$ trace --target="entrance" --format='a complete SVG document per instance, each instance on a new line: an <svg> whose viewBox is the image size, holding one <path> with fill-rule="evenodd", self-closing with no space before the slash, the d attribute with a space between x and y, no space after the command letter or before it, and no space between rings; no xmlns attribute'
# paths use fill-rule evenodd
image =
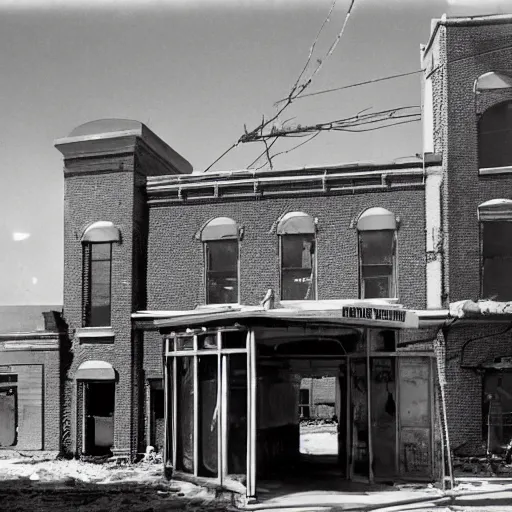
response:
<svg viewBox="0 0 512 512"><path fill-rule="evenodd" d="M15 446L17 443L18 417L17 384L17 375L11 374L0 374L0 447L6 447Z"/></svg>
<svg viewBox="0 0 512 512"><path fill-rule="evenodd" d="M233 328L209 331L201 330L194 334L176 335L166 340L166 360L164 370L165 409L166 413L164 460L171 461L175 470L185 475L215 478L223 485L229 482L245 482L251 470L247 463L248 431L250 408L248 404L248 383L250 379L247 344L250 338L244 328Z"/></svg>
<svg viewBox="0 0 512 512"><path fill-rule="evenodd" d="M271 325L205 327L172 333L165 338L165 439L164 460L183 476L214 478L226 487L243 485L247 497L267 496L276 485L334 491L339 490L345 480L360 480L363 484L388 483L397 479L431 479L433 466L432 387L432 354L397 351L396 331L330 324L320 326L275 322ZM321 400L322 405L329 404L334 414L330 420L334 426L327 453L307 453L301 446L301 421L315 414L311 389L306 393L305 378L320 381L319 377L329 377L334 384L334 398Z"/></svg>
<svg viewBox="0 0 512 512"><path fill-rule="evenodd" d="M98 456L111 454L111 449L114 443L114 418L115 396L115 382L101 382L87 381L83 383L84 389L84 452L88 455Z"/></svg>

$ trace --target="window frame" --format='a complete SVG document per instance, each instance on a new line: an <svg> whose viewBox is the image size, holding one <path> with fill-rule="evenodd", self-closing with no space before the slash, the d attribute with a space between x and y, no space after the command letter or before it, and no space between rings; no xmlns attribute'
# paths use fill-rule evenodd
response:
<svg viewBox="0 0 512 512"><path fill-rule="evenodd" d="M484 228L485 224L490 224L494 222L505 222L510 223L512 228L512 219L502 219L488 220L479 220L479 236L480 240L479 241L479 258L480 266L479 270L480 278L480 298L485 300L484 291L484 268L485 260L490 258L484 258ZM510 299L502 299L496 300L500 302L512 300L512 289ZM509 256L505 258L510 260L512 265L512 251Z"/></svg>
<svg viewBox="0 0 512 512"><path fill-rule="evenodd" d="M496 165L492 166L486 165L482 165L482 122L491 111L496 111L500 108L507 108L507 105L511 105L508 108L512 111L512 99L505 99L507 100L500 101L488 107L478 116L477 123L477 157L479 174L484 175L503 174L512 173L512 156L509 163L504 165ZM493 130L496 132L505 132L510 133L512 139L512 113L511 115L511 123L509 128L505 130ZM486 134L492 133L493 131L487 131Z"/></svg>
<svg viewBox="0 0 512 512"><path fill-rule="evenodd" d="M392 292L390 296L386 297L380 297L380 299L398 299L398 258L397 251L398 247L397 240L397 230L384 229L382 230L373 230L370 232L392 232L392 252L391 256L392 260L391 267L391 275L387 276L391 282L388 289ZM383 265L363 265L362 249L361 247L362 243L361 234L369 231L366 230L358 230L357 233L358 241L358 259L359 267L358 271L359 277L359 298L369 300L379 298L377 297L366 297L364 292L365 288L365 279L375 279L385 277L385 276L372 276L368 278L363 278L363 266L371 267L372 266L385 266Z"/></svg>
<svg viewBox="0 0 512 512"><path fill-rule="evenodd" d="M278 235L279 241L278 240L279 248L279 277L280 295L281 301L291 301L318 300L317 279L317 250L318 250L316 233L284 233ZM283 282L284 270L290 270L291 267L284 268L283 263L283 241L284 237L303 238L307 237L312 238L314 246L313 259L311 270L311 283L312 297L305 299L293 299L283 298L283 293L284 289ZM304 270L304 266L300 269ZM299 268L295 269L299 271Z"/></svg>
<svg viewBox="0 0 512 512"><path fill-rule="evenodd" d="M361 299L375 299L378 297L365 297L366 280L363 276L363 266L372 266L370 265L363 265L362 234L370 232L392 232L391 275L387 276L391 282L388 287L390 293L388 297L381 297L381 299L390 299L399 300L398 271L398 228L399 221L391 211L381 207L370 207L363 211L359 216L356 223L358 260L358 297ZM376 278L380 276L373 276Z"/></svg>
<svg viewBox="0 0 512 512"><path fill-rule="evenodd" d="M240 303L240 244L238 238L224 238L226 239L210 240L206 240L202 242L203 248L204 274L203 277L203 285L205 297L205 305L215 307L213 306L228 305L236 305ZM236 265L237 292L236 297L236 302L209 302L209 273L211 272L209 269L208 244L214 243L212 244L226 242L236 243L236 256L237 260Z"/></svg>
<svg viewBox="0 0 512 512"><path fill-rule="evenodd" d="M484 298L484 224L494 222L508 222L512 223L512 200L500 198L502 199L492 199L484 202L477 206L479 242L479 275L480 283L479 290L480 298Z"/></svg>
<svg viewBox="0 0 512 512"><path fill-rule="evenodd" d="M112 273L113 251L113 241L88 241L82 243L82 328L106 328L112 326ZM92 279L92 249L94 245L109 245L109 259L99 260L97 261L109 261L109 302L108 309L109 323L105 325L91 325L92 309L91 283Z"/></svg>

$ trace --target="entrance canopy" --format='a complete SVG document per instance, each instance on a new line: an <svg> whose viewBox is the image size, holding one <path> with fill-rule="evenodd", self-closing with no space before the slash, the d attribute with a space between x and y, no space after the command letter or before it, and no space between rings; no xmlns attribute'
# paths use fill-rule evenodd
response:
<svg viewBox="0 0 512 512"><path fill-rule="evenodd" d="M81 364L77 370L75 374L75 380L115 380L115 372L111 364L107 362L99 360L93 360L91 361L87 361Z"/></svg>
<svg viewBox="0 0 512 512"><path fill-rule="evenodd" d="M214 323L218 321L225 322L244 322L249 321L253 323L268 320L289 322L302 324L323 323L352 326L398 329L411 328L418 328L419 324L418 315L413 311L405 309L403 306L383 300L317 300L313 301L287 301L286 306L278 304L275 309L266 309L262 306L240 306L200 307L194 310L178 311L139 312L131 316L136 320L154 320L154 324L162 330L192 325Z"/></svg>

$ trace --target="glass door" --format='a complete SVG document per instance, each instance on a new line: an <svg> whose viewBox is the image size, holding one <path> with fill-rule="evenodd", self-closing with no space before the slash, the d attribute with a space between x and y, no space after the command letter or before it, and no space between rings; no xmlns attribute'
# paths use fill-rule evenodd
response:
<svg viewBox="0 0 512 512"><path fill-rule="evenodd" d="M432 407L431 376L432 372L431 359L427 357L404 357L399 359L399 378L400 384L399 417L400 441L399 450L400 472L403 477L429 479L432 475Z"/></svg>
<svg viewBox="0 0 512 512"><path fill-rule="evenodd" d="M371 401L371 421L372 449L372 470L375 478L388 478L396 475L396 447L397 443L396 398L395 357L371 357L370 385Z"/></svg>
<svg viewBox="0 0 512 512"><path fill-rule="evenodd" d="M165 412L166 434L165 460L177 471L200 477L215 478L222 484L229 475L245 476L247 470L248 406L248 360L246 344L247 332L232 328L230 332L220 331L207 334L199 334L191 336L177 335L166 340L165 380L166 402Z"/></svg>

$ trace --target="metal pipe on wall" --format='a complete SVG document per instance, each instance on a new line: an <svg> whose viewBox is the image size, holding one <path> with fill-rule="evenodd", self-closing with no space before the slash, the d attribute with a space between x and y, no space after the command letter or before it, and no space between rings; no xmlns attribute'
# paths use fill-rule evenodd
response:
<svg viewBox="0 0 512 512"><path fill-rule="evenodd" d="M199 456L199 438L198 434L199 430L199 396L198 373L198 355L193 355L193 394L194 392L193 401L193 472L194 476L198 476ZM198 339L197 335L193 335L193 348L194 352L197 352L198 343Z"/></svg>

